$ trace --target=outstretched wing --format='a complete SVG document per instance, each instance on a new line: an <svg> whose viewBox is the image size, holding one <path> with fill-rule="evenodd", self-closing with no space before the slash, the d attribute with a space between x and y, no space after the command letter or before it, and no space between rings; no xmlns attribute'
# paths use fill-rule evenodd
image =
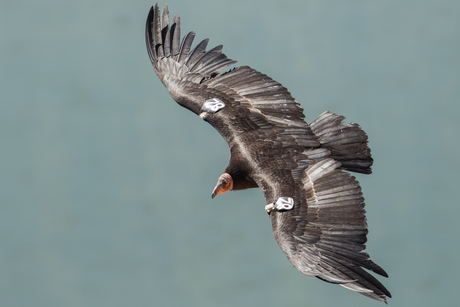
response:
<svg viewBox="0 0 460 307"><path fill-rule="evenodd" d="M261 189L268 203L272 203L282 196L294 199L294 209L282 212L274 209L270 214L275 238L293 265L301 272L345 287L381 301L391 294L378 281L362 268L369 269L386 277L386 272L370 260L368 255L363 252L367 231L363 199L358 182L341 168L369 174L372 161L367 144L367 136L356 124L342 125L343 117L329 112L323 113L310 127L304 120L303 110L286 88L267 76L247 66L239 67L218 76L219 71L237 62L227 58L223 53L221 45L206 51L207 39L199 43L195 48L191 48L195 33L189 31L180 44L180 18L176 14L170 26L168 9L165 4L161 15L157 4L149 13L146 25L146 40L148 53L154 69L174 100L182 106L192 111L211 124L226 140L232 153L231 159L236 159Z"/></svg>
<svg viewBox="0 0 460 307"><path fill-rule="evenodd" d="M294 206L292 210L286 211L273 210L270 214L274 236L292 264L302 273L309 276L315 276L327 282L338 284L344 287L380 301L386 301L386 296L391 297L389 291L375 278L364 269L370 270L382 276L388 277L385 271L373 262L367 253L362 252L365 248L366 236L368 232L364 207L364 201L359 183L354 177L340 169L341 164L335 160L325 157L318 162L305 160L298 161L299 167L289 172L285 172L283 177L271 178L270 185L275 187L275 195L268 195L271 201L275 201L280 197L290 197L294 199ZM294 191L290 188L286 189L284 183L286 177L293 181Z"/></svg>
<svg viewBox="0 0 460 307"><path fill-rule="evenodd" d="M304 120L303 110L291 95L286 88L269 77L247 66L239 67L218 76L221 70L237 62L226 57L222 52L222 44L206 51L208 39L201 41L195 48L191 48L195 33L191 32L187 33L180 44L180 19L178 15L174 17L171 26L169 26L169 12L165 4L161 15L157 4L150 10L146 24L146 41L148 53L154 69L174 100L182 106L190 110L212 125L226 140L231 148L235 146L243 147L246 141L255 139L259 140L274 137L288 139L294 146L315 147L320 145L318 139ZM215 113L204 111L203 106L209 99L223 102L225 107ZM298 137L295 144L293 134Z"/></svg>

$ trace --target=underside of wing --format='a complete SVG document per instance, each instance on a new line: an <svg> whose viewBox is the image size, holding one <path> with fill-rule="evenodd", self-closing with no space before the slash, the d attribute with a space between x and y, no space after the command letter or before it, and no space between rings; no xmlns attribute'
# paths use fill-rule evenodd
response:
<svg viewBox="0 0 460 307"><path fill-rule="evenodd" d="M204 81L203 84L223 92L232 97L234 101L263 115L263 120L262 125L266 123L278 128L277 135L281 138L285 137L290 138L298 145L305 147L317 147L320 143L309 126L304 120L304 115L303 110L287 89L271 78L247 66L242 66L214 78Z"/></svg>
<svg viewBox="0 0 460 307"><path fill-rule="evenodd" d="M305 275L314 276L328 282L338 284L346 288L380 301L386 301L386 296L391 297L389 291L374 277L364 269L370 270L380 275L387 277L386 272L372 261L367 253L364 253L366 238L368 232L364 207L364 201L359 184L355 178L347 173L340 170L340 162L327 158L304 168L303 177L299 186L301 191L297 190L296 195L302 195L301 199L293 197L296 204L292 210L283 212L275 210L270 213L274 235L280 246L294 266ZM290 195L277 195L281 197Z"/></svg>
<svg viewBox="0 0 460 307"><path fill-rule="evenodd" d="M208 93L206 86L200 86L204 79L215 77L220 71L237 62L229 59L222 52L222 45L217 46L209 50L206 50L208 39L203 40L192 49L192 44L195 37L195 32L186 33L181 42L181 33L180 19L179 14L175 16L170 25L168 6L164 6L161 14L157 3L150 11L147 18L145 30L145 36L147 51L153 67L156 73L174 99L183 106L198 114L204 102L213 95Z"/></svg>
<svg viewBox="0 0 460 307"><path fill-rule="evenodd" d="M247 66L239 67L220 75L217 73L237 61L229 59L222 52L222 45L206 50L208 39L202 41L192 48L192 44L195 36L194 32L187 33L180 44L180 19L177 14L170 25L168 7L164 6L161 14L157 4L150 10L146 23L145 35L148 54L155 71L173 98L181 105L200 115L202 111L203 104L210 99L216 99L223 102L230 112L221 112L230 117L232 113L243 113L246 117L242 123L228 122L224 125L233 125L233 131L241 130L247 132L256 129L264 129L268 128L289 143L306 147L319 147L318 139L304 120L303 110L286 88L269 77ZM222 115L215 118L203 114L202 118L210 123L228 140L228 135L223 130L223 122Z"/></svg>

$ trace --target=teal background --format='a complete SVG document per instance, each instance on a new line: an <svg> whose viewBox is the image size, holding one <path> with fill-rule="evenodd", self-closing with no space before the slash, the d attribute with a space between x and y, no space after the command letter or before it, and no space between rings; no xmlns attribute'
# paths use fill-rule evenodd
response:
<svg viewBox="0 0 460 307"><path fill-rule="evenodd" d="M214 129L188 111L177 106L152 70L144 44L144 24L152 1L63 1L0 0L0 306L384 306L348 290L297 273L273 239L270 222L264 211L265 200L259 190L228 193L211 200L211 191L230 158L227 145ZM169 1L170 15L181 14L183 31L197 31L197 41L209 37L211 46L223 44L225 53L241 65L250 65L285 85L304 108L309 123L326 109L346 116L348 121L358 122L368 134L375 162L372 176L358 175L366 198L369 229L367 252L390 274L390 279L380 278L393 295L389 306L457 306L460 269L459 139L460 125L460 2L447 0L285 1L181 1Z"/></svg>

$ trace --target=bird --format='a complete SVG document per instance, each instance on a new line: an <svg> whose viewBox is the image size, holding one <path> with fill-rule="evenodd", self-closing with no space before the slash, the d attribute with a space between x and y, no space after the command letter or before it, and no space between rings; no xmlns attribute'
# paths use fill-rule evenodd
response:
<svg viewBox="0 0 460 307"><path fill-rule="evenodd" d="M326 111L308 125L301 106L286 88L268 76L248 66L240 66L221 73L224 69L237 62L224 55L222 44L207 50L209 39L204 39L192 48L195 32L187 32L181 41L181 23L178 13L170 22L168 5L164 4L161 14L158 3L149 11L146 23L145 36L148 55L155 72L172 97L179 105L188 109L213 126L227 142L231 153L230 160L212 192L212 197L231 191L260 188L266 201L265 210L270 218L274 237L292 265L303 274L355 291L368 297L386 303L391 294L369 271L388 278L387 273L371 260L365 249L368 231L365 213L365 203L359 182L349 172L370 174L373 161L368 144L368 136L357 123L344 124L344 116Z"/></svg>

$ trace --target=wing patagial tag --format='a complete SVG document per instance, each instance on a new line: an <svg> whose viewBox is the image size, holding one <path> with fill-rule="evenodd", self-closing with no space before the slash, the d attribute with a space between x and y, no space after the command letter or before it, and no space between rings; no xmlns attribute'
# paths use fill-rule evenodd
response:
<svg viewBox="0 0 460 307"><path fill-rule="evenodd" d="M277 209L277 210L282 212L283 211L291 210L294 206L294 199L289 197L280 197L276 202L276 203L269 204L265 206L265 209L267 213L270 213L272 210Z"/></svg>
<svg viewBox="0 0 460 307"><path fill-rule="evenodd" d="M275 208L279 210L277 211L283 211L290 210L292 209L294 205L294 201L292 198L288 197L280 197L275 204Z"/></svg>
<svg viewBox="0 0 460 307"><path fill-rule="evenodd" d="M225 103L219 99L217 98L211 98L204 103L201 109L202 112L212 113L212 114L216 113L225 107Z"/></svg>

